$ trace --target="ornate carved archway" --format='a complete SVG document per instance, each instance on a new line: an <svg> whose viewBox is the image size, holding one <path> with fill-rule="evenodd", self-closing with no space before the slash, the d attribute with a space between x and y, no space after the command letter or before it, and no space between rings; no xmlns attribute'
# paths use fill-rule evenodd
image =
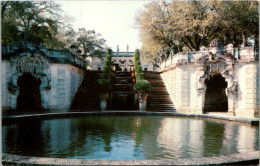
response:
<svg viewBox="0 0 260 166"><path fill-rule="evenodd" d="M225 90L227 96L229 100L228 102L231 103L230 105L229 103L229 113L230 111L234 112L234 107L235 106L231 105L233 102L232 98L237 96L238 90L238 84L237 79L235 75L234 69L235 59L232 55L226 53L222 55L223 54L214 54L210 53L210 54L204 56L198 59L197 63L201 65L201 68L199 69L199 73L197 89L196 89L198 93L199 97L199 106L201 111L203 110L205 98L205 94L206 88L205 81L206 79L210 79L210 76L215 76L213 75L219 74L223 77L224 77L226 82L228 84L226 89Z"/></svg>
<svg viewBox="0 0 260 166"><path fill-rule="evenodd" d="M11 76L8 82L8 90L11 94L16 95L18 95L19 90L19 86L17 85L17 81L19 77L26 73L30 74L37 79L40 79L41 81L40 89L42 97L43 99L43 92L45 91L49 91L51 88L50 81L51 83L51 77L49 73L49 64L47 60L45 60L41 54L37 52L24 52L15 58L11 60L11 64L15 64L15 71Z"/></svg>

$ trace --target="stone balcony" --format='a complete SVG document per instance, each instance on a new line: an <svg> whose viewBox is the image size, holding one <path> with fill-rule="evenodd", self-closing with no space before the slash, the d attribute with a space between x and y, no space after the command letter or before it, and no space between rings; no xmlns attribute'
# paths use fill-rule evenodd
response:
<svg viewBox="0 0 260 166"><path fill-rule="evenodd" d="M169 57L160 63L160 71L166 70L166 69L181 65L188 64L196 64L198 59L205 55L208 55L214 49L205 49L207 50L192 52L181 52ZM236 61L239 62L251 62L258 61L259 53L260 52L256 51L253 47L244 47L244 48L237 49L239 48L226 48L224 51L236 58Z"/></svg>
<svg viewBox="0 0 260 166"><path fill-rule="evenodd" d="M58 50L48 49L43 45L41 45L37 47L35 47L31 44L27 44L26 47L22 47L17 45L11 46L2 47L2 60L8 60L14 58L22 53L30 52L31 53L38 53L42 55L44 57L50 62L53 63L66 64L70 64L77 67L82 68L86 68L86 63L84 59L77 55L65 50Z"/></svg>

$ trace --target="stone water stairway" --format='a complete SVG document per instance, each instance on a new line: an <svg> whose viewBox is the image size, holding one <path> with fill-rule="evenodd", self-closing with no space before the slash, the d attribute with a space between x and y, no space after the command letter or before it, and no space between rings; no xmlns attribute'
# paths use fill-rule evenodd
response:
<svg viewBox="0 0 260 166"><path fill-rule="evenodd" d="M136 107L134 103L134 96L133 81L133 77L131 72L117 71L115 71L115 76L113 94L114 98L113 99L112 108L110 109L117 110L130 110L137 109L134 107ZM124 100L121 99L124 98Z"/></svg>
<svg viewBox="0 0 260 166"><path fill-rule="evenodd" d="M101 73L102 72L96 71L87 71L81 85L80 86L77 93L76 94L70 108L71 112L76 111L84 112L85 111L95 111L100 110L100 102L98 92L98 88L96 83L98 78Z"/></svg>
<svg viewBox="0 0 260 166"><path fill-rule="evenodd" d="M159 72L153 72L145 71L144 74L145 79L148 80L151 84L151 90L149 93L147 100L147 106L146 110L149 111L168 112L175 112L176 110L174 105L171 100L163 81L161 77Z"/></svg>

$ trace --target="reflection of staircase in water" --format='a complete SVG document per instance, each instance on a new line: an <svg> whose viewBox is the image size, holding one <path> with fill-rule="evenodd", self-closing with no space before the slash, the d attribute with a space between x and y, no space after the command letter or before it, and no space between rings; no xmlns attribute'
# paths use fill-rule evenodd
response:
<svg viewBox="0 0 260 166"><path fill-rule="evenodd" d="M95 111L100 110L100 102L98 94L98 88L96 83L98 78L98 75L100 75L100 72L98 71L87 71L83 80L77 92L71 105L71 111Z"/></svg>
<svg viewBox="0 0 260 166"><path fill-rule="evenodd" d="M149 111L168 112L175 112L176 110L174 105L171 100L163 81L160 75L160 73L156 72L151 72L145 71L144 74L145 79L149 81L151 84L151 90L149 93L147 100L147 109L145 110Z"/></svg>
<svg viewBox="0 0 260 166"><path fill-rule="evenodd" d="M111 109L116 110L130 110L137 109L136 106L135 101L133 85L134 82L133 81L132 72L120 71L115 71L114 88L113 92L112 107Z"/></svg>

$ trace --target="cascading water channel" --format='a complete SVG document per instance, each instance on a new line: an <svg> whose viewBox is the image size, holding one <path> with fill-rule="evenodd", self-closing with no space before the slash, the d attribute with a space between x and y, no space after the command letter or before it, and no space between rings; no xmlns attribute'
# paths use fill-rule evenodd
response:
<svg viewBox="0 0 260 166"><path fill-rule="evenodd" d="M133 86L135 82L135 78L134 71L126 71L128 70L122 71L117 71L114 71L114 88L111 107L110 109L117 110L133 110L138 109L138 106L136 101L136 97L134 91Z"/></svg>

